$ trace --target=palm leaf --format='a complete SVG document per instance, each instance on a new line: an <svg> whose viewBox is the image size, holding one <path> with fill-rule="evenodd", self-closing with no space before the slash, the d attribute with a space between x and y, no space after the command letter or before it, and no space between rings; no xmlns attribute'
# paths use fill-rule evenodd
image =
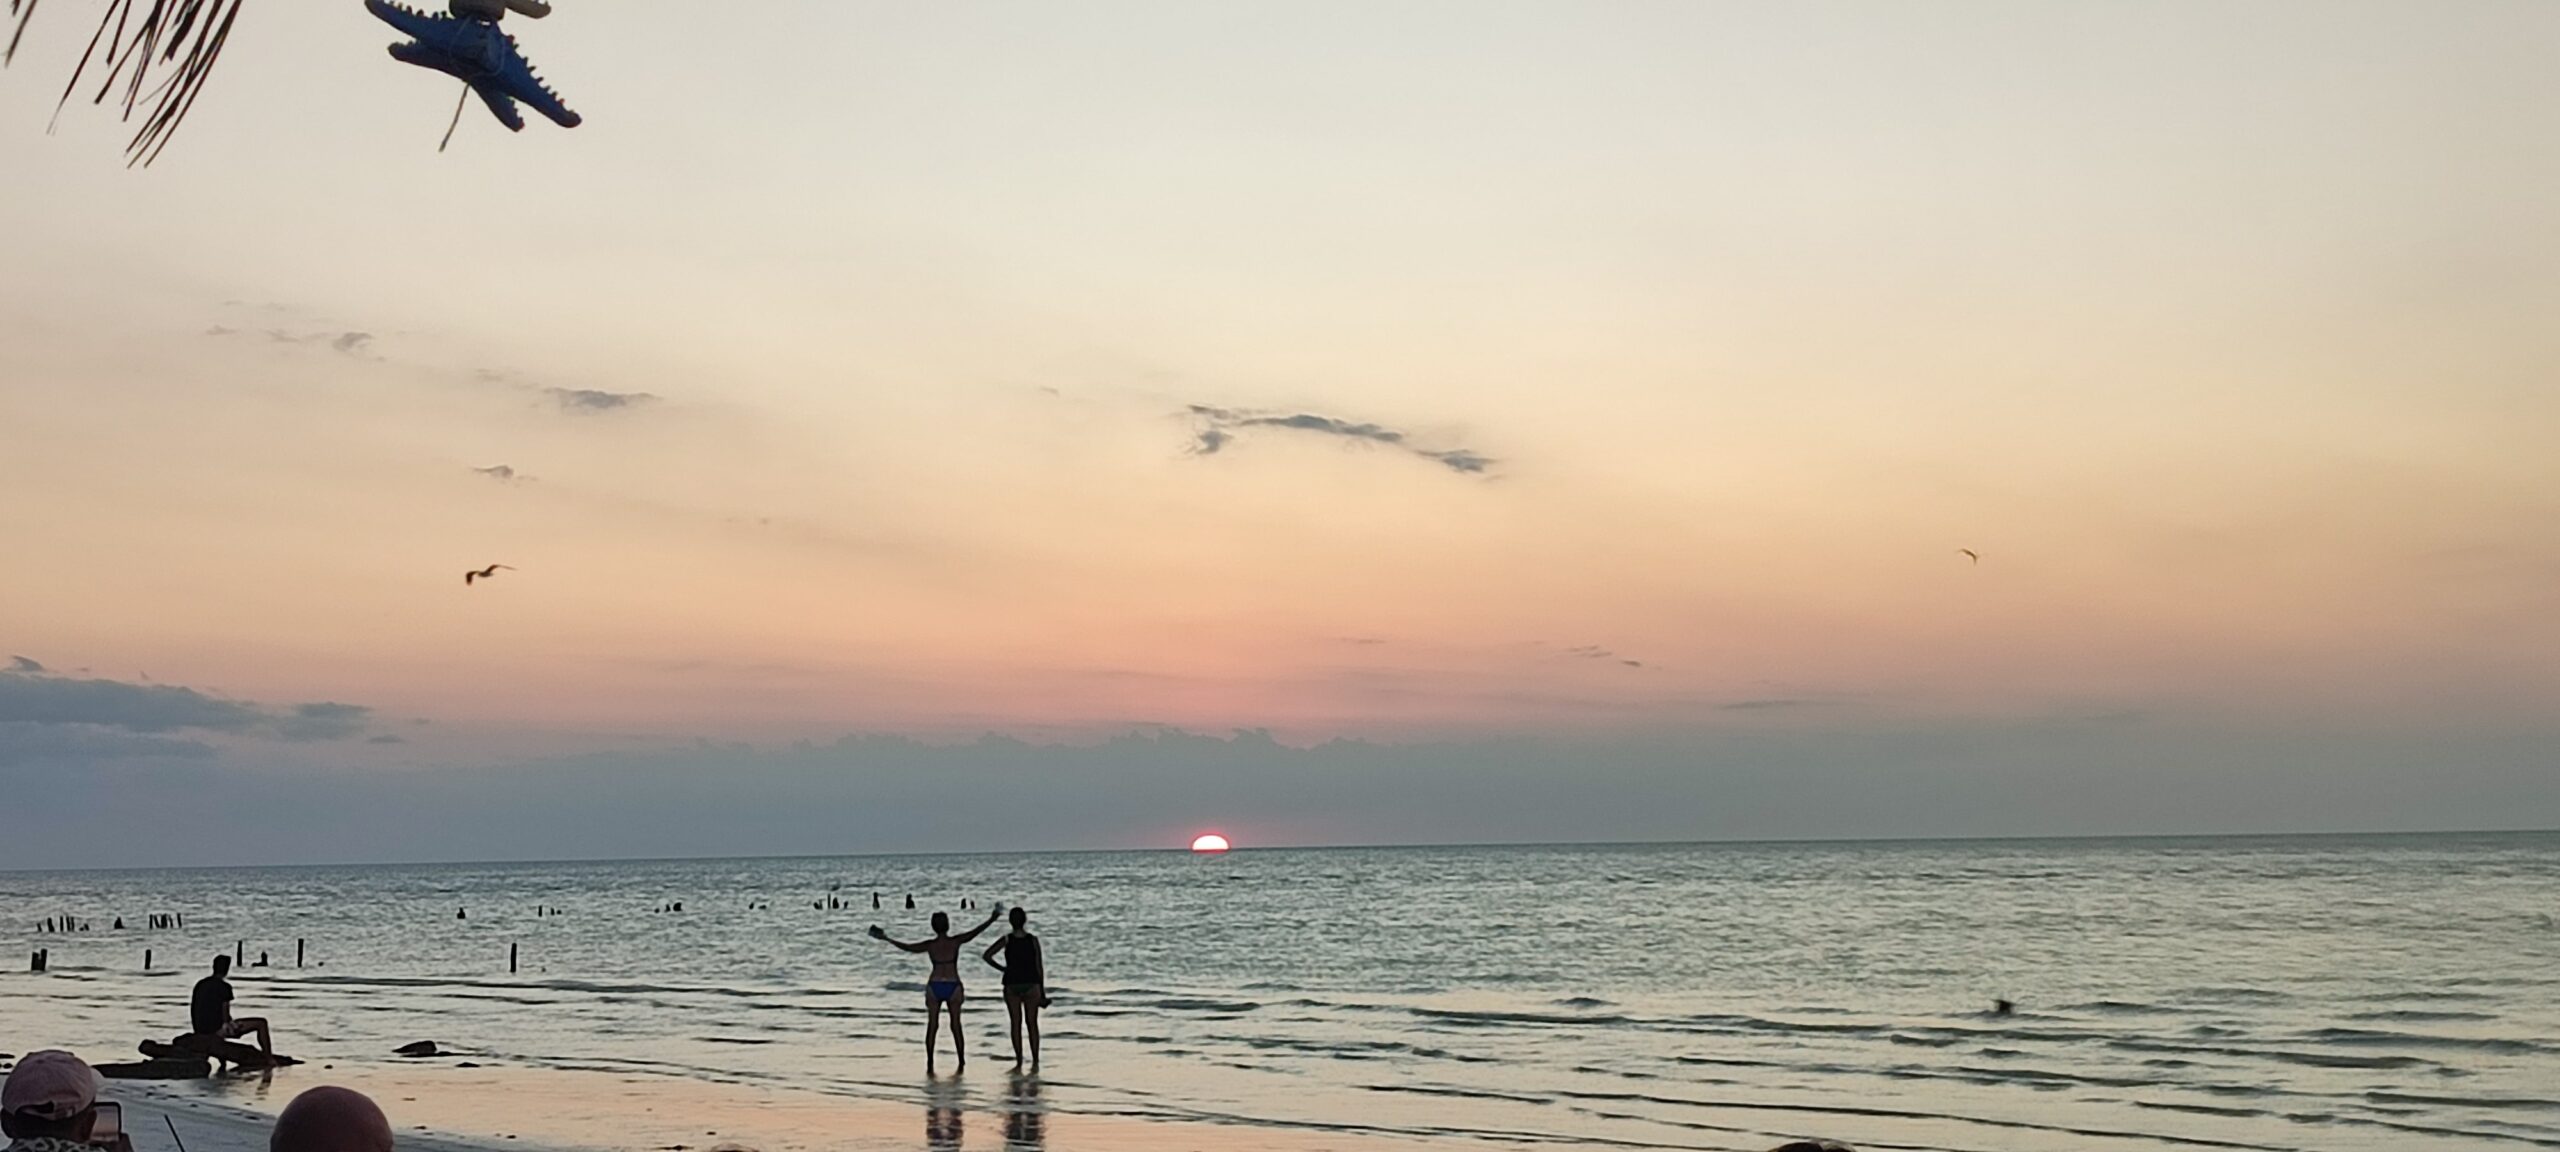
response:
<svg viewBox="0 0 2560 1152"><path fill-rule="evenodd" d="M158 158L190 111L227 42L243 0L100 0L103 6L98 26L66 85L55 112L66 106L95 62L106 72L92 105L121 104L121 120L131 124L139 111L142 120L126 147L129 165L147 166ZM0 65L10 64L41 0L8 0L14 26L5 52L0 52ZM156 69L161 83L149 84Z"/></svg>

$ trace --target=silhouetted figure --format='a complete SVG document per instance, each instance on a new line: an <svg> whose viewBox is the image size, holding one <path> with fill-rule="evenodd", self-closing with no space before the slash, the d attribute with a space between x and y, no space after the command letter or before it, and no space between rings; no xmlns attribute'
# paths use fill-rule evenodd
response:
<svg viewBox="0 0 2560 1152"><path fill-rule="evenodd" d="M94 1069L67 1051L49 1050L31 1053L17 1062L0 1086L0 1131L10 1140L9 1148L35 1152L78 1149L82 1152L132 1152L132 1141L119 1131L111 1142L97 1132L99 1075Z"/></svg>
<svg viewBox="0 0 2560 1152"><path fill-rule="evenodd" d="M269 1141L269 1152L394 1152L394 1139L387 1117L373 1101L362 1094L342 1087L319 1086L299 1094L279 1115Z"/></svg>
<svg viewBox="0 0 2560 1152"><path fill-rule="evenodd" d="M942 1011L947 1007L954 1038L956 1072L965 1071L965 1035L962 1029L961 1010L966 995L957 964L961 948L984 932L996 919L995 913L964 934L951 935L948 914L935 912L930 921L935 934L932 939L912 944L892 939L877 925L870 926L869 935L907 952L927 954L932 964L926 991L928 1022L926 1039L928 1076L935 1074L935 1051Z"/></svg>
<svg viewBox="0 0 2560 1152"><path fill-rule="evenodd" d="M493 578L496 572L503 570L515 570L510 566L499 564L493 564L481 569L465 571L464 578L467 587L473 585L477 580Z"/></svg>
<svg viewBox="0 0 2560 1152"><path fill-rule="evenodd" d="M457 920L462 920L467 919L467 909L463 908L457 908Z"/></svg>
<svg viewBox="0 0 2560 1152"><path fill-rule="evenodd" d="M212 974L196 983L191 996L191 1027L194 1034L212 1039L231 1040L254 1034L257 1038L262 1053L271 1058L273 1050L268 1022L262 1018L232 1019L233 990L225 978L232 967L233 957L218 953L213 959Z"/></svg>
<svg viewBox="0 0 2560 1152"><path fill-rule="evenodd" d="M1024 1066L1024 1036L1028 1029L1030 1067L1036 1072L1040 1059L1039 1011L1049 1003L1045 991L1045 967L1039 939L1026 929L1027 912L1018 906L1009 913L1010 932L985 950L981 959L1003 973L1003 989L1017 1071Z"/></svg>
<svg viewBox="0 0 2560 1152"><path fill-rule="evenodd" d="M915 903L912 894L908 894L905 898L905 908L908 910L915 910Z"/></svg>
<svg viewBox="0 0 2560 1152"><path fill-rule="evenodd" d="M880 894L876 891L872 893L871 900L872 905L875 910L878 910L882 907Z"/></svg>
<svg viewBox="0 0 2560 1152"><path fill-rule="evenodd" d="M2008 1017L2014 1015L2015 1005L2007 999L1995 999L1991 1014L1996 1017Z"/></svg>

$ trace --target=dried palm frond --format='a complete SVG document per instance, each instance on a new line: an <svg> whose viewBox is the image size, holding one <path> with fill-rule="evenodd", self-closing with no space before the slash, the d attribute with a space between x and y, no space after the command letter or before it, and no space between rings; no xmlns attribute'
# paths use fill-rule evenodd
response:
<svg viewBox="0 0 2560 1152"><path fill-rule="evenodd" d="M144 115L127 147L128 163L147 166L155 160L188 114L226 43L243 0L105 0L99 25L57 104L56 116L75 94L94 61L107 72L91 103L104 106L112 98L122 103L122 119L131 123L138 110ZM41 0L8 0L15 25L0 65L10 64ZM149 84L155 67L161 74L156 85Z"/></svg>

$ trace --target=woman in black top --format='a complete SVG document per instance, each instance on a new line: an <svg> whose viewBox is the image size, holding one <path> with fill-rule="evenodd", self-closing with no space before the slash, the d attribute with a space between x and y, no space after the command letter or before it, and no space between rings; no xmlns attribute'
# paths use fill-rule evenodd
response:
<svg viewBox="0 0 2560 1152"><path fill-rule="evenodd" d="M1039 1066L1039 1011L1048 1004L1045 988L1045 969L1039 939L1026 930L1027 914L1019 906L1010 911L1010 932L983 952L983 960L1003 973L1004 998L1008 1011L1017 1070L1023 1066L1026 1023L1030 1042L1030 1067L1036 1071Z"/></svg>

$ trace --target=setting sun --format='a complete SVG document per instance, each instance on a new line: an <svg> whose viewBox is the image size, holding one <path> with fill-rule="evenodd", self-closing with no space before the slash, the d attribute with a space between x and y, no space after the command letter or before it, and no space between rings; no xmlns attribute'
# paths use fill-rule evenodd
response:
<svg viewBox="0 0 2560 1152"><path fill-rule="evenodd" d="M1229 851L1231 844L1224 836L1213 833L1198 836L1191 844L1191 851L1198 854L1220 854Z"/></svg>

